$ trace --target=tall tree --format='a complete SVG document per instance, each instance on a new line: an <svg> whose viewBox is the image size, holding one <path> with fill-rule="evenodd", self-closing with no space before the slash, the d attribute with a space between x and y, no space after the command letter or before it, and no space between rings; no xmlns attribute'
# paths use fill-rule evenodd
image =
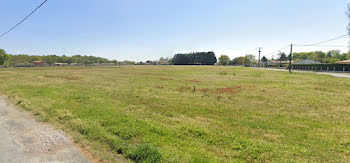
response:
<svg viewBox="0 0 350 163"><path fill-rule="evenodd" d="M222 65L228 65L230 61L230 60L229 56L225 55L221 55L218 59L219 60L219 64Z"/></svg>
<svg viewBox="0 0 350 163"><path fill-rule="evenodd" d="M230 63L230 65L244 65L246 60L246 57L236 57L238 58L234 58Z"/></svg>
<svg viewBox="0 0 350 163"><path fill-rule="evenodd" d="M247 66L252 66L250 65L254 64L255 58L255 56L251 54L247 54L249 55L246 55L245 64Z"/></svg>
<svg viewBox="0 0 350 163"><path fill-rule="evenodd" d="M4 50L0 49L0 66L7 66L9 58L9 56Z"/></svg>
<svg viewBox="0 0 350 163"><path fill-rule="evenodd" d="M180 54L176 54L172 60L173 64L178 65L212 65L216 63L217 61L217 59L214 53L215 52L195 52L197 53Z"/></svg>
<svg viewBox="0 0 350 163"><path fill-rule="evenodd" d="M264 63L268 61L268 60L264 55L261 60L261 62L265 62Z"/></svg>
<svg viewBox="0 0 350 163"><path fill-rule="evenodd" d="M280 59L279 57L279 61L287 61L288 59L287 55L283 52L284 53L279 53Z"/></svg>
<svg viewBox="0 0 350 163"><path fill-rule="evenodd" d="M187 55L181 54L176 54L173 59L174 66L175 65L184 65L188 64L188 60L186 56Z"/></svg>

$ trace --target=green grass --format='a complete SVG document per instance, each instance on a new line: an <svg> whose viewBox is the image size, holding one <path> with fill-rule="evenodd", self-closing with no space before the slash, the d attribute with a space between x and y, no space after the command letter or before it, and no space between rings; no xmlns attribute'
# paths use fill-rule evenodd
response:
<svg viewBox="0 0 350 163"><path fill-rule="evenodd" d="M121 66L119 67L85 67L0 69L0 91L9 96L14 103L36 115L39 120L44 121L64 130L79 144L92 153L95 158L111 162L122 159L144 162L151 162L158 159L162 162L319 162L350 162L350 79L305 73L292 73L231 67L209 66Z"/></svg>

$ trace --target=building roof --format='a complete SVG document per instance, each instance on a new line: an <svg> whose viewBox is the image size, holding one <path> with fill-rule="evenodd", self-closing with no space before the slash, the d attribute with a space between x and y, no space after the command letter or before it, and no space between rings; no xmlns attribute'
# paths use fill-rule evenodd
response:
<svg viewBox="0 0 350 163"><path fill-rule="evenodd" d="M311 60L303 60L294 64L320 64L322 63L317 61Z"/></svg>
<svg viewBox="0 0 350 163"><path fill-rule="evenodd" d="M68 63L55 63L52 65L68 65Z"/></svg>
<svg viewBox="0 0 350 163"><path fill-rule="evenodd" d="M342 64L350 64L350 60L342 60L344 61L339 61L335 63Z"/></svg>
<svg viewBox="0 0 350 163"><path fill-rule="evenodd" d="M267 63L280 64L280 63L283 64L289 64L290 61L270 61ZM292 62L293 64L293 61Z"/></svg>

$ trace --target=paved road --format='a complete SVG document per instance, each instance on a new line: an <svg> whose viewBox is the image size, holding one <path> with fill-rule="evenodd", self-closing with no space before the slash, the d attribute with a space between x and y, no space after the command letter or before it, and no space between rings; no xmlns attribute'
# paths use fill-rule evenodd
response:
<svg viewBox="0 0 350 163"><path fill-rule="evenodd" d="M90 162L73 144L69 137L61 131L55 130L47 124L40 123L35 121L34 118L27 113L18 109L13 105L8 102L6 96L0 96L0 163L27 163L48 162L56 163L60 162L69 163L83 163Z"/></svg>
<svg viewBox="0 0 350 163"><path fill-rule="evenodd" d="M318 74L331 75L332 76L344 78L350 78L350 73L336 73L322 72L315 72Z"/></svg>
<svg viewBox="0 0 350 163"><path fill-rule="evenodd" d="M293 72L304 73L313 73L325 75L328 75L336 77L346 78L350 78L350 73L334 72L321 72L307 71L293 70ZM266 68L258 68L264 70L280 71L287 71L285 72L289 71L285 69L280 69Z"/></svg>

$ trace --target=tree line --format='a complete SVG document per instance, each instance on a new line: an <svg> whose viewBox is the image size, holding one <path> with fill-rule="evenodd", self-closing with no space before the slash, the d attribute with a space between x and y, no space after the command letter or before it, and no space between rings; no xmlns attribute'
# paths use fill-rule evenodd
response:
<svg viewBox="0 0 350 163"><path fill-rule="evenodd" d="M74 63L87 65L90 64L101 64L112 63L117 64L117 60L110 60L105 58L92 56L80 55L68 56L62 55L64 56L50 55L43 56L33 55L24 55L26 54L17 55L7 54L4 50L0 49L0 66L32 66L34 61L43 61L47 64L49 65L53 65L55 63L67 63L69 64Z"/></svg>
<svg viewBox="0 0 350 163"><path fill-rule="evenodd" d="M177 54L172 58L161 58L157 61L148 61L145 63L138 63L130 61L125 61L119 62L116 60L109 60L105 58L99 57L82 55L66 56L48 55L44 56L32 55L23 55L25 54L17 55L7 54L4 50L0 49L0 66L32 66L34 61L44 61L46 64L51 65L55 63L69 63L67 64L75 63L84 65L95 64L122 64L126 65L141 64L150 64L154 65L161 64L186 65L213 65L217 63L217 61L219 65L238 65L251 66L257 63L256 57L251 54L244 56L235 58L231 60L228 55L222 55L217 59L214 52L195 52L191 53ZM294 62L296 62L307 59L317 61L323 63L336 63L334 62L350 59L350 53L342 53L338 50L330 50L332 51L324 52L320 51L308 52L293 53L293 58ZM276 59L272 58L271 61L289 61L289 54L288 56L284 53L280 53ZM266 63L269 61L264 55L261 59L261 63Z"/></svg>
<svg viewBox="0 0 350 163"><path fill-rule="evenodd" d="M338 50L330 50L332 51L324 52L320 51L308 52L293 53L293 57L292 58L294 62L295 63L304 60L310 60L317 61L323 63L335 63L335 62L349 59L350 61L350 52L348 53L342 53ZM248 55L240 57L235 58L231 60L228 55L221 55L218 60L219 60L218 64L221 65L241 65L250 66L253 64L257 64L257 60L255 60L255 56L251 54L248 54ZM260 59L261 63L266 63L269 61L289 61L290 56L282 52L283 53L279 53L277 58L273 58L269 60L264 56Z"/></svg>
<svg viewBox="0 0 350 163"><path fill-rule="evenodd" d="M214 52L195 52L193 53L181 54L177 54L173 57L172 62L175 65L213 65L218 62Z"/></svg>
<svg viewBox="0 0 350 163"><path fill-rule="evenodd" d="M220 65L239 65L252 66L250 65L255 64L255 56L251 54L247 54L247 55L243 57L244 56L240 57L237 57L231 60L229 57L230 56L225 55L221 55L218 60L219 60L218 63Z"/></svg>
<svg viewBox="0 0 350 163"><path fill-rule="evenodd" d="M307 59L317 61L323 63L336 63L334 62L350 59L350 53L342 53L338 50L330 50L332 51L325 52L319 51L309 52L293 53L293 58L294 62L296 62Z"/></svg>

